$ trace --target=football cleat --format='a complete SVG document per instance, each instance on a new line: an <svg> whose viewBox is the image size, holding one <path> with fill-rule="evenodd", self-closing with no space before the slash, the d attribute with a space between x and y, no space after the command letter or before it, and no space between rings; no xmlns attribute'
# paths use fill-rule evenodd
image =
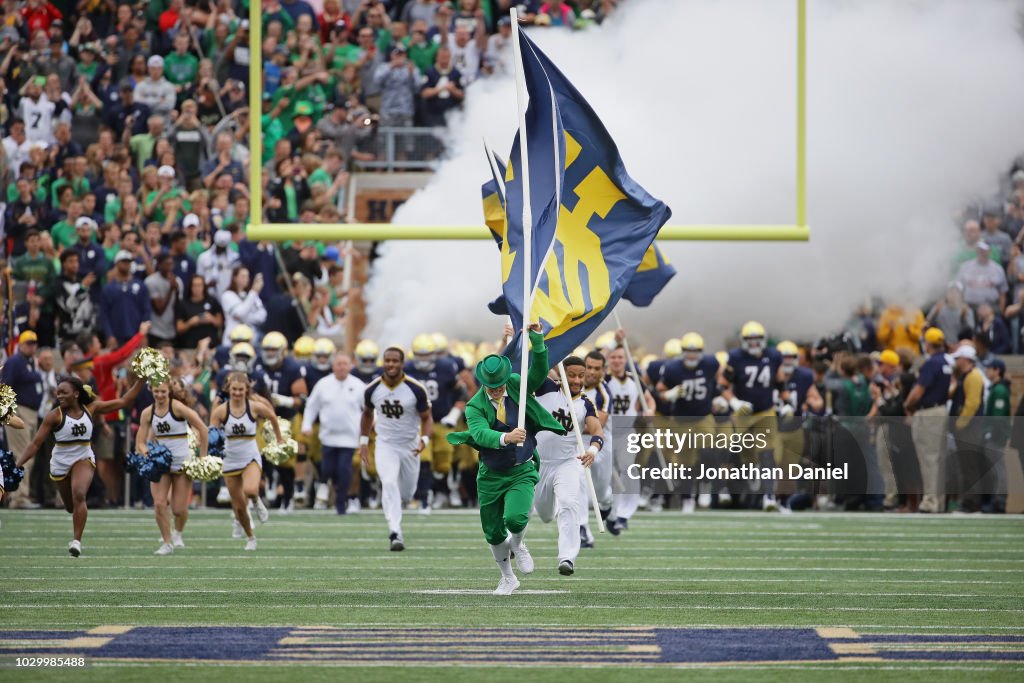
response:
<svg viewBox="0 0 1024 683"><path fill-rule="evenodd" d="M346 509L346 514L351 514L358 513L361 509L361 504L359 498L349 498Z"/></svg>
<svg viewBox="0 0 1024 683"><path fill-rule="evenodd" d="M520 585L519 580L514 576L503 576L493 594L497 596L504 596L511 595Z"/></svg>
<svg viewBox="0 0 1024 683"><path fill-rule="evenodd" d="M82 552L82 547L80 541L76 540L72 540L68 546L68 551L71 556L76 558L80 556Z"/></svg>
<svg viewBox="0 0 1024 683"><path fill-rule="evenodd" d="M513 554L515 558L517 567L522 573L527 574L533 573L535 568L534 561L525 543L522 543L515 551Z"/></svg>
<svg viewBox="0 0 1024 683"><path fill-rule="evenodd" d="M595 546L593 535L589 531L589 529L584 525L580 525L581 548L594 548Z"/></svg>
<svg viewBox="0 0 1024 683"><path fill-rule="evenodd" d="M611 535L616 536L620 535L621 531L617 523L617 519L609 517L606 521L606 529Z"/></svg>
<svg viewBox="0 0 1024 683"><path fill-rule="evenodd" d="M389 537L390 545L390 550L396 552L403 551L405 548L403 539L401 534L396 532L392 532Z"/></svg>
<svg viewBox="0 0 1024 683"><path fill-rule="evenodd" d="M574 565L572 561L568 560L562 560L558 566L558 571L560 575L566 576L570 576L574 574Z"/></svg>

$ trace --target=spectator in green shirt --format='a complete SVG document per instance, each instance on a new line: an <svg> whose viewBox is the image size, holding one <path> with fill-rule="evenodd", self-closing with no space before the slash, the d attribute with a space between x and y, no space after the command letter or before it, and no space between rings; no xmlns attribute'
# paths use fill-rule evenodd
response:
<svg viewBox="0 0 1024 683"><path fill-rule="evenodd" d="M410 60L417 68L421 74L426 74L434 65L439 44L427 39L427 23L421 20L413 22L411 38L407 39L408 55Z"/></svg>
<svg viewBox="0 0 1024 683"><path fill-rule="evenodd" d="M68 248L74 245L78 240L75 227L76 220L82 216L83 206L81 201L77 199L72 199L68 205L66 218L54 225L50 232L56 247L60 250Z"/></svg>
<svg viewBox="0 0 1024 683"><path fill-rule="evenodd" d="M173 43L174 51L165 57L164 64L165 77L171 82L179 93L190 84L195 82L199 67L199 61L197 57L188 51L190 39L188 34L180 31L175 37Z"/></svg>
<svg viewBox="0 0 1024 683"><path fill-rule="evenodd" d="M146 163L152 156L157 140L165 136L165 122L163 116L153 115L147 121L147 132L139 135L131 135L128 141L131 152L135 159L139 171L141 172ZM130 128L126 126L125 131L126 138L130 133Z"/></svg>
<svg viewBox="0 0 1024 683"><path fill-rule="evenodd" d="M76 198L80 198L91 191L91 185L86 175L88 168L88 162L85 156L70 158L65 164L65 176L52 183L51 188L51 195L54 206L57 202L57 197L61 187L70 186Z"/></svg>
<svg viewBox="0 0 1024 683"><path fill-rule="evenodd" d="M79 47L78 54L79 58L76 67L77 76L84 77L91 83L95 77L98 71L99 64L96 60L100 46L94 43L87 43Z"/></svg>
<svg viewBox="0 0 1024 683"><path fill-rule="evenodd" d="M330 41L324 48L324 55L331 70L340 72L347 64L354 64L359 60L361 49L349 41L349 25L343 18L334 24L329 33Z"/></svg>
<svg viewBox="0 0 1024 683"><path fill-rule="evenodd" d="M39 289L44 291L56 279L56 271L52 260L46 257L41 250L42 245L40 233L33 229L26 234L25 241L26 252L13 260L12 270L14 279L18 281L36 282Z"/></svg>
<svg viewBox="0 0 1024 683"><path fill-rule="evenodd" d="M183 208L185 213L192 209L186 193L183 189L175 184L176 173L173 167L164 165L158 169L158 188L150 192L146 197L144 205L144 210L146 217L163 224L167 217L164 211L164 202L171 197L177 197L180 201L179 214ZM181 218L180 214L176 220Z"/></svg>

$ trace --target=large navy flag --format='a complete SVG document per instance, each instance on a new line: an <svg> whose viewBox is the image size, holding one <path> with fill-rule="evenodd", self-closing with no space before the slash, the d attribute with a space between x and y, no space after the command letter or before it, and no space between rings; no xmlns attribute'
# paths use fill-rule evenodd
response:
<svg viewBox="0 0 1024 683"><path fill-rule="evenodd" d="M559 120L543 131L527 126L531 184L536 176L556 181L557 224L550 250L534 268L540 268L531 314L542 323L552 365L560 361L591 334L626 293L638 270L647 274L636 293L636 300L647 302L662 288L674 271L653 244L656 235L672 214L668 206L650 195L628 175L613 139L580 93L523 32L519 33L529 104L554 115ZM502 248L503 302L516 330L523 327L522 274L517 245L522 243L521 228L522 188L515 180L519 173L517 145L506 169L506 228ZM550 130L563 130L565 154L556 156L556 147L550 142ZM505 352L518 358L518 334ZM562 173L555 173L551 162L563 158ZM535 226L548 226L538 219L538 203L534 203ZM546 147L550 150L546 159L533 152ZM539 142L534 144L533 134L539 134Z"/></svg>

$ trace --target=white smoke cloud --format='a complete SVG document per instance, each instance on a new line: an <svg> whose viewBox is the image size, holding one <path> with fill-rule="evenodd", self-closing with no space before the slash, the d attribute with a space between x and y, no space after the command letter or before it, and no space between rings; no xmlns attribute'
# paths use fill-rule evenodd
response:
<svg viewBox="0 0 1024 683"><path fill-rule="evenodd" d="M665 338L697 329L715 346L748 319L759 319L773 335L809 338L833 331L871 294L921 305L950 278L947 264L959 238L955 217L965 202L987 195L1024 144L1024 89L1017 86L1024 62L1024 45L1016 33L1018 4L1002 1L863 2L810 2L808 52L809 243L663 243L679 274L649 309L618 308L632 335L658 349ZM630 3L602 27L579 33L553 29L530 33L588 99L615 138L632 177L673 208L672 223L792 223L795 219L795 3L695 0L639 0ZM491 339L499 336L502 322L484 307L500 291L498 254L490 241L472 242L390 242L384 248L370 285L369 335L381 341L405 342L421 330L442 330L454 338ZM450 154L427 189L416 194L395 214L395 223L482 224L479 186L489 175L481 143L483 135L506 157L516 125L514 90L510 79L474 83L464 111L451 120Z"/></svg>

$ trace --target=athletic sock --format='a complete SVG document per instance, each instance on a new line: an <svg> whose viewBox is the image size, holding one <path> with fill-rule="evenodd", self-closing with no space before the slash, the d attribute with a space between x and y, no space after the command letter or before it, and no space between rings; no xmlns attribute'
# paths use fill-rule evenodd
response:
<svg viewBox="0 0 1024 683"><path fill-rule="evenodd" d="M503 577L509 578L514 576L510 561L511 535L503 543L496 545L491 545L490 548L501 573Z"/></svg>

